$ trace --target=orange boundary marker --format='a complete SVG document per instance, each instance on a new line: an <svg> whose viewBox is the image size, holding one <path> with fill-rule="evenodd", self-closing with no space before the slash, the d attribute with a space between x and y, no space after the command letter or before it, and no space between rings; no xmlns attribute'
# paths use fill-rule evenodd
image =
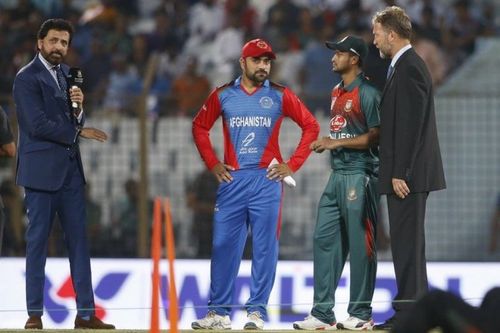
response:
<svg viewBox="0 0 500 333"><path fill-rule="evenodd" d="M153 228L152 232L151 253L153 264L152 287L152 295L151 316L150 333L159 333L159 296L160 284L159 265L161 254L161 201L157 198L154 203Z"/></svg>
<svg viewBox="0 0 500 333"><path fill-rule="evenodd" d="M159 302L160 286L160 273L159 266L161 258L162 240L162 226L165 225L165 251L168 257L169 271L169 276L167 282L170 285L166 288L169 302L169 311L170 333L178 333L178 303L175 282L174 261L175 263L175 244L171 214L170 200L167 197L164 203L164 216L162 213L162 202L161 198L156 198L154 202L154 209L152 235L151 254L153 264L152 291L151 319L150 328L151 333L160 333L159 320L160 306Z"/></svg>
<svg viewBox="0 0 500 333"><path fill-rule="evenodd" d="M175 259L175 244L171 214L170 202L168 198L165 201L165 226L166 250L168 258L169 268L169 280L168 278L169 286L168 290L169 302L169 308L170 330L171 333L178 333L178 305L175 281L174 265Z"/></svg>

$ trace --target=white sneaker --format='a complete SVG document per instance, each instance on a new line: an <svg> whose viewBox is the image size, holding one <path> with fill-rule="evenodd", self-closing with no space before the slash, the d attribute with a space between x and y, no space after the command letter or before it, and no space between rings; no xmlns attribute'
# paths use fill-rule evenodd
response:
<svg viewBox="0 0 500 333"><path fill-rule="evenodd" d="M335 323L333 323L329 324L322 321L311 315L309 315L302 321L297 321L293 323L293 325L294 329L301 330L337 330L337 327Z"/></svg>
<svg viewBox="0 0 500 333"><path fill-rule="evenodd" d="M222 330L231 330L231 321L228 315L223 316L218 314L214 311L209 311L205 317L201 319L194 321L191 325L192 329L201 329Z"/></svg>
<svg viewBox="0 0 500 333"><path fill-rule="evenodd" d="M262 330L264 326L264 321L260 312L256 311L253 312L249 313L248 312L247 319L248 317L246 324L245 322L244 329L247 330Z"/></svg>
<svg viewBox="0 0 500 333"><path fill-rule="evenodd" d="M374 324L373 320L371 318L368 320L363 320L359 318L352 316L349 317L349 318L345 320L338 323L337 326L339 329L354 330L373 330Z"/></svg>

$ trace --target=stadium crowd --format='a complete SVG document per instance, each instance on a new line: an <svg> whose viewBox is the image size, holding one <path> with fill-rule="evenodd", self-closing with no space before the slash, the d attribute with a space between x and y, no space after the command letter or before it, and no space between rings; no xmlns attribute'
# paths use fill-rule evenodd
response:
<svg viewBox="0 0 500 333"><path fill-rule="evenodd" d="M442 83L445 77L474 52L476 38L483 36L499 35L499 28L495 21L495 7L492 1L464 0L437 1L421 0L386 1L380 0L351 0L347 1L315 0L277 0L273 1L243 0L168 0L147 1L129 0L73 1L69 0L19 0L12 6L12 1L0 1L1 52L0 57L0 95L10 95L14 74L33 57L35 50L32 42L38 26L48 17L62 17L70 20L76 28L68 63L76 67L81 67L85 75L84 88L91 106L86 108L93 113L115 113L126 116L134 116L134 104L130 100L141 91L143 73L148 58L154 51L160 55L160 63L152 90L151 111L161 116L193 116L209 90L232 79L239 69L233 68L245 41L259 35L268 40L279 55L273 78L297 91L306 101L318 99L325 100L333 85L331 74L324 70L329 67L331 52L323 47L323 40L332 40L346 34L362 35L369 44L372 40L370 21L374 12L388 5L395 4L405 7L414 21L417 32L414 43L417 50L427 62L436 84ZM377 66L367 69L374 81L381 80L376 76L386 70L374 70ZM322 104L315 100L310 109L325 111Z"/></svg>

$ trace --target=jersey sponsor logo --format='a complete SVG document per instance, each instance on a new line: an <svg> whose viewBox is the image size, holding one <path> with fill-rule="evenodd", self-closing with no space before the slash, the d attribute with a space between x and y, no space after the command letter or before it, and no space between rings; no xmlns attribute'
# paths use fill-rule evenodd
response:
<svg viewBox="0 0 500 333"><path fill-rule="evenodd" d="M259 100L260 106L264 108L269 109L273 106L274 102L273 101L270 97L266 96L264 96Z"/></svg>
<svg viewBox="0 0 500 333"><path fill-rule="evenodd" d="M248 116L246 117L231 117L229 120L229 124L231 128L238 127L271 127L271 123L272 121L271 117L255 116Z"/></svg>
<svg viewBox="0 0 500 333"><path fill-rule="evenodd" d="M255 154L258 153L258 148L256 147L241 147L239 151L239 155L251 154Z"/></svg>
<svg viewBox="0 0 500 333"><path fill-rule="evenodd" d="M247 135L247 136L242 142L243 146L246 147L247 147L254 141L255 137L255 133L253 132L252 132Z"/></svg>
<svg viewBox="0 0 500 333"><path fill-rule="evenodd" d="M253 154L258 153L258 148L256 147L252 147L250 146L254 140L255 138L255 132L250 132L242 141L242 145L239 150L239 154L241 155L246 154Z"/></svg>
<svg viewBox="0 0 500 333"><path fill-rule="evenodd" d="M350 112L352 109L353 103L352 99L348 99L346 102L345 106L344 107L344 111L346 112Z"/></svg>
<svg viewBox="0 0 500 333"><path fill-rule="evenodd" d="M330 124L330 128L332 132L339 132L347 125L347 121L344 117L340 115L337 115L331 119Z"/></svg>
<svg viewBox="0 0 500 333"><path fill-rule="evenodd" d="M349 138L353 138L357 136L356 134L344 133L331 133L330 136L333 139L340 139Z"/></svg>

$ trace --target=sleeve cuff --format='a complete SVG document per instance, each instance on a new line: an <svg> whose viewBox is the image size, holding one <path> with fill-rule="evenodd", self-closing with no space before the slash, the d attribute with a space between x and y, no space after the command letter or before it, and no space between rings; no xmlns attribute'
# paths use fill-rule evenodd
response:
<svg viewBox="0 0 500 333"><path fill-rule="evenodd" d="M79 136L81 132L81 127L77 127L77 129L73 140L73 144L77 143Z"/></svg>
<svg viewBox="0 0 500 333"><path fill-rule="evenodd" d="M78 114L75 114L76 119L78 124L80 124L82 120L83 116L83 108L79 110Z"/></svg>

